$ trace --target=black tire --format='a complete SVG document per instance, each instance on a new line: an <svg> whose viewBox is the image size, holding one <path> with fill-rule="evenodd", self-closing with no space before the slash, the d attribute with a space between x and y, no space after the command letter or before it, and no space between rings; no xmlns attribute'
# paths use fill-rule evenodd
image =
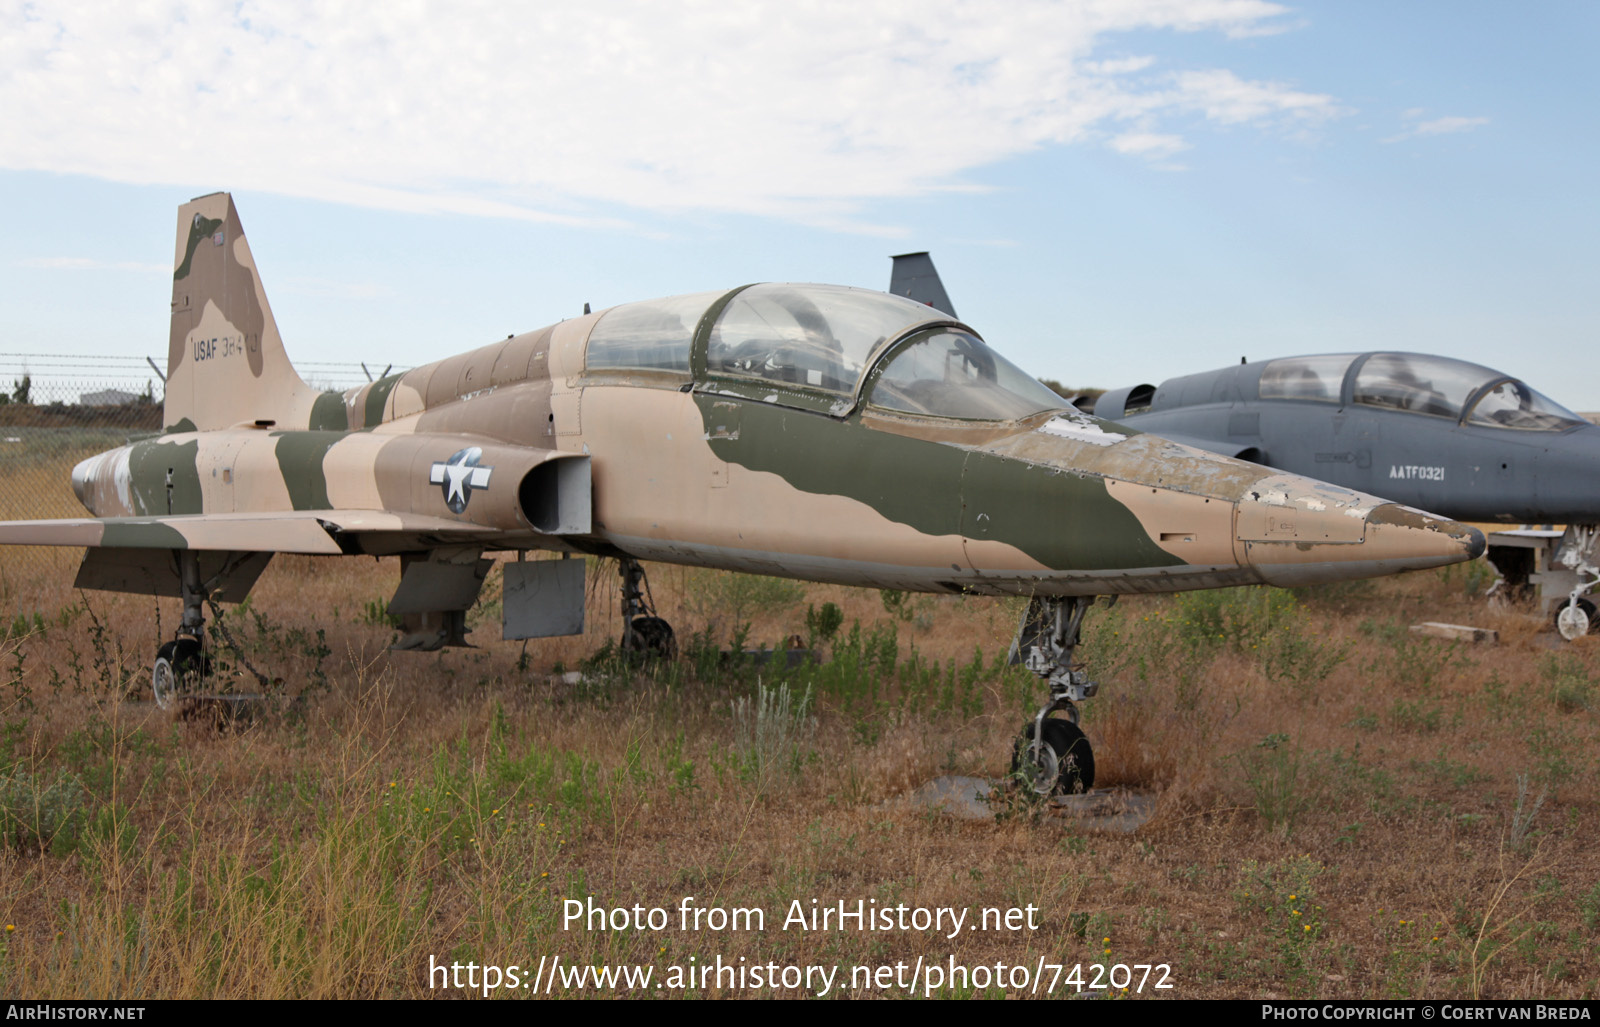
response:
<svg viewBox="0 0 1600 1027"><path fill-rule="evenodd" d="M1580 597L1576 602L1576 606L1585 616L1587 620L1587 633L1591 633L1600 628L1600 619L1597 615L1596 606L1590 600ZM1561 631L1561 615L1572 603L1570 599L1564 601L1556 608L1553 620L1557 627L1558 632L1562 633L1563 637L1567 637L1566 632Z"/></svg>
<svg viewBox="0 0 1600 1027"><path fill-rule="evenodd" d="M1044 764L1036 768L1029 766L1035 725L1029 723L1014 747L1012 772L1028 783L1038 795L1087 793L1093 786L1096 775L1092 747L1077 725L1062 719L1046 719L1043 725Z"/></svg>
<svg viewBox="0 0 1600 1027"><path fill-rule="evenodd" d="M155 704L162 709L171 709L176 703L178 696L193 691L208 669L199 641L193 638L183 637L167 643L159 649L152 670L152 691Z"/></svg>
<svg viewBox="0 0 1600 1027"><path fill-rule="evenodd" d="M632 622L632 630L626 637L626 648L631 651L642 653L649 656L671 659L676 655L675 633L669 623L658 616L636 617Z"/></svg>

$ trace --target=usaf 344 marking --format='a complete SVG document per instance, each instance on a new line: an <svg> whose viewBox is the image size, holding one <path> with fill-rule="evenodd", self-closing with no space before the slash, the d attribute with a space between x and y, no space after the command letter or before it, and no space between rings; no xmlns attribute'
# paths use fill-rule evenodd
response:
<svg viewBox="0 0 1600 1027"><path fill-rule="evenodd" d="M1475 530L1367 495L1191 448L1081 414L1009 363L954 317L902 297L838 286L763 284L629 304L553 324L341 393L308 389L290 365L229 195L213 193L180 208L163 433L88 459L73 470L73 486L93 519L0 523L0 543L88 546L77 585L182 597L182 625L156 657L152 683L159 702L203 668L203 605L242 599L274 553L399 555L403 573L389 610L403 620L402 648L465 644L465 613L477 597L493 551L545 550L617 557L622 571L627 647L671 649L671 628L649 610L640 559L866 586L1033 597L1018 640L1019 654L1050 688L1015 754L1041 791L1092 784L1092 753L1076 723L1076 703L1095 693L1075 655L1081 620L1095 597L1260 583L1297 585L1439 566L1477 556L1484 540ZM582 630L583 562L557 559L505 564L505 637L524 638ZM239 338L231 352L198 340Z"/></svg>

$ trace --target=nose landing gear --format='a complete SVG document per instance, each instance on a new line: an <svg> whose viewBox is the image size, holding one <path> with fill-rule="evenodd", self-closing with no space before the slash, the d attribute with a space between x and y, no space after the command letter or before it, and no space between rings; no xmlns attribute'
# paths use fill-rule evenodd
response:
<svg viewBox="0 0 1600 1027"><path fill-rule="evenodd" d="M1019 662L1048 683L1050 694L1014 746L1012 769L1036 794L1047 796L1058 793L1074 794L1091 790L1095 778L1094 751L1078 725L1077 703L1095 695L1099 687L1089 679L1082 663L1075 658L1082 621L1095 597L1033 597L1011 648L1011 663ZM1050 714L1064 710L1068 719L1050 719Z"/></svg>
<svg viewBox="0 0 1600 1027"><path fill-rule="evenodd" d="M675 636L669 622L656 615L644 569L636 559L624 556L619 560L619 574L622 579L622 607L624 626L621 647L623 651L670 659L676 654Z"/></svg>

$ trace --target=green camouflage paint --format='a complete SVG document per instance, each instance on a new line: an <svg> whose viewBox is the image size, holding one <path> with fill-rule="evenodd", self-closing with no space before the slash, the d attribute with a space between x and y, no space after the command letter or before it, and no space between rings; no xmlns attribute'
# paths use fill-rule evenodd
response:
<svg viewBox="0 0 1600 1027"><path fill-rule="evenodd" d="M1181 566L1184 562L1156 546L1132 512L1110 496L1101 478L867 428L854 420L844 421L765 403L696 394L710 445L719 459L751 469L777 474L796 488L816 494L841 495L866 504L885 517L930 535L957 535L1009 544L1052 569L1094 570L1121 567ZM730 411L713 409L718 402L740 404L738 437L716 437L716 422L728 423Z"/></svg>
<svg viewBox="0 0 1600 1027"><path fill-rule="evenodd" d="M365 399L362 424L364 428L371 428L382 423L385 409L390 394L403 377L403 373L397 373L380 379L372 384L368 389Z"/></svg>
<svg viewBox="0 0 1600 1027"><path fill-rule="evenodd" d="M330 431L297 431L273 434L277 440L275 455L294 510L322 510L331 508L323 464L326 452L347 433Z"/></svg>
<svg viewBox="0 0 1600 1027"><path fill-rule="evenodd" d="M193 256L200 241L213 235L223 224L222 220L199 217L191 224L184 259L174 273L174 281L182 280L189 275Z"/></svg>
<svg viewBox="0 0 1600 1027"><path fill-rule="evenodd" d="M129 453L129 470L134 513L139 515L158 516L203 513L203 499L197 467L199 439L184 442L152 441L134 444Z"/></svg>
<svg viewBox="0 0 1600 1027"><path fill-rule="evenodd" d="M1159 547L1129 508L1110 496L1102 478L975 451L967 454L961 492L963 502L962 535L975 540L992 540L1013 545L1049 568L1091 570L1184 565L1184 561Z"/></svg>
<svg viewBox="0 0 1600 1027"><path fill-rule="evenodd" d="M179 530L169 525L160 523L142 524L119 523L114 521L106 523L101 545L105 547L134 548L161 550L188 549L188 542Z"/></svg>
<svg viewBox="0 0 1600 1027"><path fill-rule="evenodd" d="M349 428L348 413L342 392L328 391L322 393L316 398L310 414L308 428L314 431L345 431Z"/></svg>

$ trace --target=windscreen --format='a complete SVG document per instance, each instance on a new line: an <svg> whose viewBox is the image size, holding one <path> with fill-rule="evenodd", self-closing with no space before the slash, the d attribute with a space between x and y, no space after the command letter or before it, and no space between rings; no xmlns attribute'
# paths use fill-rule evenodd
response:
<svg viewBox="0 0 1600 1027"><path fill-rule="evenodd" d="M1561 430L1584 422L1582 418L1517 380L1507 379L1492 387L1479 398L1468 419L1469 424L1525 430Z"/></svg>
<svg viewBox="0 0 1600 1027"><path fill-rule="evenodd" d="M918 334L891 358L873 386L869 402L876 407L897 412L971 420L1012 420L1045 410L1067 408L1069 404L1063 398L995 353L973 334L955 328L937 328Z"/></svg>

